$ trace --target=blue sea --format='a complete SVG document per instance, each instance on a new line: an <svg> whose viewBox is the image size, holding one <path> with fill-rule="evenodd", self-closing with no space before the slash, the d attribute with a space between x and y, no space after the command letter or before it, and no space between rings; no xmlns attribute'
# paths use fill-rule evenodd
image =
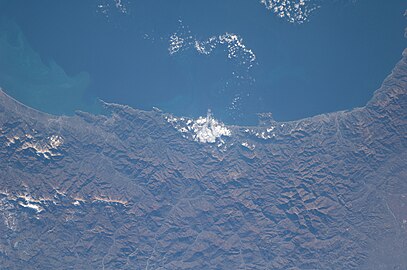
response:
<svg viewBox="0 0 407 270"><path fill-rule="evenodd" d="M387 1L369 0L305 1L309 8L304 10L304 20L299 17L290 20L296 10L280 14L256 0L158 1L78 0L63 1L47 0L28 1L22 0L0 0L0 86L9 94L20 101L39 110L58 115L73 115L76 109L101 114L99 99L109 102L120 103L147 110L156 107L176 115L199 117L211 109L215 117L229 124L256 124L256 113L271 112L277 121L294 120L319 114L363 106L369 99L400 58L406 43L404 32L407 23L404 13L407 7L406 1L398 0Z"/></svg>

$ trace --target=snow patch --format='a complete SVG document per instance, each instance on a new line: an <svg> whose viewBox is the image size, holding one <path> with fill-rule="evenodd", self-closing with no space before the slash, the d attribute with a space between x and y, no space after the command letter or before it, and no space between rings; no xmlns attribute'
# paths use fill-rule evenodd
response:
<svg viewBox="0 0 407 270"><path fill-rule="evenodd" d="M80 204L80 201L74 201L72 204L76 206L80 206L81 202Z"/></svg>
<svg viewBox="0 0 407 270"><path fill-rule="evenodd" d="M20 206L27 208L29 208L33 209L38 213L39 213L44 210L43 209L40 205L39 207L39 205L27 202L27 203L22 202L18 202Z"/></svg>
<svg viewBox="0 0 407 270"><path fill-rule="evenodd" d="M253 144L251 144L247 142L243 142L241 145L246 148L250 150L254 150L255 149L255 145Z"/></svg>
<svg viewBox="0 0 407 270"><path fill-rule="evenodd" d="M53 136L49 137L45 140L37 141L33 140L32 137L26 137L32 139L25 141L19 150L29 149L33 149L36 153L38 156L42 156L47 159L49 159L52 157L56 156L60 156L61 154L56 152L55 150L59 150L58 149L63 143L63 139L61 136L55 135L51 135Z"/></svg>

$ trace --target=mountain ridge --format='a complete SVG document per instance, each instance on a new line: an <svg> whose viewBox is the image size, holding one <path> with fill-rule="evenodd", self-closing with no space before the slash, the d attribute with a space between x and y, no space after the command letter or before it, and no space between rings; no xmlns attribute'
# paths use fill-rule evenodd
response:
<svg viewBox="0 0 407 270"><path fill-rule="evenodd" d="M353 269L386 269L406 266L407 240L407 190L405 162L407 143L407 94L407 50L402 58L365 107L325 114L290 122L275 122L267 114L259 126L225 126L232 132L230 137L221 136L213 143L196 142L191 131L182 132L167 119L173 115L156 111L143 111L122 105L105 103L110 115L94 115L80 111L74 116L52 116L27 107L0 91L0 217L0 234L0 264L6 269L55 269ZM176 117L180 125L194 119Z"/></svg>

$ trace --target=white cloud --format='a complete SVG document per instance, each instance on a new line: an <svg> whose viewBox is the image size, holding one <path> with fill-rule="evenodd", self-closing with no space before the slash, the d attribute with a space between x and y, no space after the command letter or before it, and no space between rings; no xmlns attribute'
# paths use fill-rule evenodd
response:
<svg viewBox="0 0 407 270"><path fill-rule="evenodd" d="M182 134L185 138L189 138L197 142L204 143L208 143L212 144L218 142L217 146L222 146L224 143L222 137L229 137L232 135L231 130L226 127L223 123L213 118L213 116L209 110L206 117L200 117L196 119L189 119L182 117L178 118L171 116L166 116L167 121Z"/></svg>
<svg viewBox="0 0 407 270"><path fill-rule="evenodd" d="M315 0L259 0L267 9L271 11L276 15L281 18L285 18L288 22L293 23L297 23L301 24L309 20L309 15L320 7Z"/></svg>

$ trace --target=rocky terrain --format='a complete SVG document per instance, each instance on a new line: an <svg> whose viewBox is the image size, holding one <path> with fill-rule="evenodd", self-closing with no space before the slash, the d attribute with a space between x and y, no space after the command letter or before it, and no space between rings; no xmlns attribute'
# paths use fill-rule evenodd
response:
<svg viewBox="0 0 407 270"><path fill-rule="evenodd" d="M107 115L93 115L79 111L75 117L53 116L26 107L0 91L0 269L407 269L407 49L402 59L365 107L321 115L297 121L282 123L274 121L270 114L259 115L259 126L225 126L210 115L196 120L176 117L158 110L142 111L121 105L105 103Z"/></svg>

